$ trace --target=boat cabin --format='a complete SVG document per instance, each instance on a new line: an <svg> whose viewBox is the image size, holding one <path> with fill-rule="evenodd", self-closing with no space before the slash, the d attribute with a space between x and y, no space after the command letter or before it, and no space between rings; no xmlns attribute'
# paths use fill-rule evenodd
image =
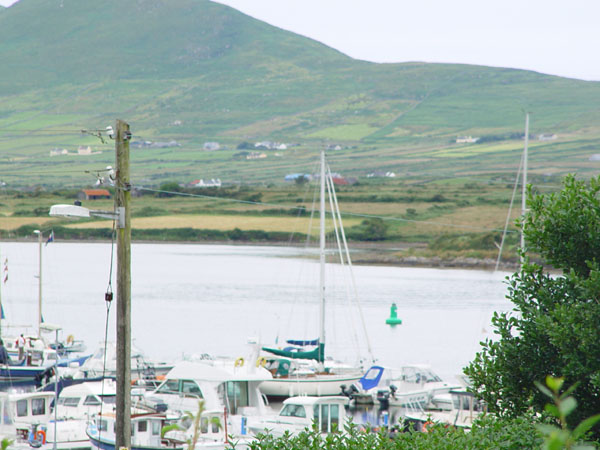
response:
<svg viewBox="0 0 600 450"><path fill-rule="evenodd" d="M114 380L105 378L104 382L100 381L94 381L86 382L66 387L61 391L58 400L57 416L62 419L76 419L90 417L94 414L100 412L101 406L104 411L113 411L116 403L116 384Z"/></svg>
<svg viewBox="0 0 600 450"><path fill-rule="evenodd" d="M292 397L284 401L282 409L276 417L264 419L253 424L250 429L254 434L263 433L267 430L275 436L280 436L287 432L294 434L312 428L314 424L321 433L337 433L342 431L347 420L346 409L350 399L343 396L313 397L315 396L302 396L298 397Z"/></svg>
<svg viewBox="0 0 600 450"><path fill-rule="evenodd" d="M54 393L48 392L18 393L14 393L0 392L0 421L0 434L7 436L13 435L20 441L27 441L31 430L33 426L39 426L45 429L46 425L51 419L51 404L54 398Z"/></svg>

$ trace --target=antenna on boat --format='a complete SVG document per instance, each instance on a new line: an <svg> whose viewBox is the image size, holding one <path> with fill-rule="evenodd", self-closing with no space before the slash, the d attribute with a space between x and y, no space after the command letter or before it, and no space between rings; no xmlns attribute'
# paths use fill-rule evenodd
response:
<svg viewBox="0 0 600 450"><path fill-rule="evenodd" d="M325 152L322 148L320 155L320 160L321 164L320 171L320 250L320 283L319 287L320 297L320 322L319 349L324 348L325 340L325 261L325 217L326 213L325 206Z"/></svg>
<svg viewBox="0 0 600 450"><path fill-rule="evenodd" d="M527 172L528 168L527 166L528 160L528 148L529 126L529 112L526 112L525 135L523 158L523 172L522 195L522 219L524 219L527 210L526 205ZM524 259L523 253L525 246L525 239L523 229L523 225L521 228L521 238L520 242L521 248L521 266L523 265Z"/></svg>

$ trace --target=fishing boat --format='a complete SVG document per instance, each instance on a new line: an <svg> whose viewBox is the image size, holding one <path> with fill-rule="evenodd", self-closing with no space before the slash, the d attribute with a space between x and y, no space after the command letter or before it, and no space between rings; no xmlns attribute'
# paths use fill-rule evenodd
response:
<svg viewBox="0 0 600 450"><path fill-rule="evenodd" d="M346 413L346 407L349 402L348 397L336 396L315 397L311 396L300 396L286 399L278 415L271 417L267 417L249 427L253 434L267 433L277 437L287 433L296 434L305 430L310 430L315 423L320 433L326 434L342 432L348 420Z"/></svg>
<svg viewBox="0 0 600 450"><path fill-rule="evenodd" d="M150 412L132 412L131 417L131 450L161 450L166 449L183 450L184 445L168 440L162 439L162 430L166 420L166 416L164 413ZM116 414L112 412L99 414L95 418L88 426L86 431L93 448L100 450L115 450L115 430Z"/></svg>
<svg viewBox="0 0 600 450"><path fill-rule="evenodd" d="M285 398L298 395L328 396L341 394L341 385L349 385L359 380L363 374L363 369L333 363L325 354L326 339L325 328L326 298L325 269L326 265L325 240L325 219L327 214L325 205L326 189L328 193L331 211L341 265L351 270L351 263L340 212L337 203L333 180L330 169L326 167L325 154L322 150L320 157L320 213L319 258L320 267L319 282L319 339L300 340L294 339L287 340L284 348L261 347L266 354L264 358L267 367L273 375L273 379L265 382L261 386L261 391L269 397ZM368 337L365 330L366 341L370 354L372 354Z"/></svg>

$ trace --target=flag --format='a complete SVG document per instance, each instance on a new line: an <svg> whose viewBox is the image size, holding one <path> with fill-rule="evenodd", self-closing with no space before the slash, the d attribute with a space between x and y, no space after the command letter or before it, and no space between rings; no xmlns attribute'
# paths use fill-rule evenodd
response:
<svg viewBox="0 0 600 450"><path fill-rule="evenodd" d="M5 274L3 282L4 282L5 285L8 280L8 259L6 258L4 262L4 268L3 270Z"/></svg>
<svg viewBox="0 0 600 450"><path fill-rule="evenodd" d="M52 230L49 235L45 245L49 245L47 244L54 241L54 235L53 230Z"/></svg>
<svg viewBox="0 0 600 450"><path fill-rule="evenodd" d="M6 284L8 280L8 273L7 272L3 281L5 285Z"/></svg>
<svg viewBox="0 0 600 450"><path fill-rule="evenodd" d="M0 306L0 319L5 319L5 315L3 306L1 304Z"/></svg>

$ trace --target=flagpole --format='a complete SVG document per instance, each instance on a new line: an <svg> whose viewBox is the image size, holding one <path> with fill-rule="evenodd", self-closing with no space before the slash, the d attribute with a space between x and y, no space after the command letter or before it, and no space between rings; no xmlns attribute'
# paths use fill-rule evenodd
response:
<svg viewBox="0 0 600 450"><path fill-rule="evenodd" d="M34 230L34 233L38 235L39 264L38 275L38 337L41 337L42 309L42 243L43 235L42 231L38 230Z"/></svg>

